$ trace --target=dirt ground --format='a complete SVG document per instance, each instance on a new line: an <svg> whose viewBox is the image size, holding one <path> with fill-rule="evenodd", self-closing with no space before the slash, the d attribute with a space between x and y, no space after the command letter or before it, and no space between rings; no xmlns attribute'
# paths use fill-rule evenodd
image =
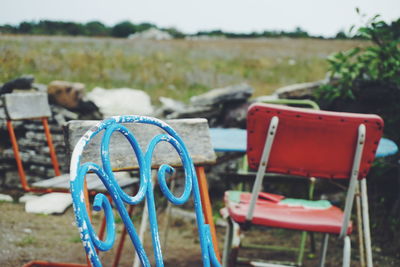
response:
<svg viewBox="0 0 400 267"><path fill-rule="evenodd" d="M29 214L24 211L24 204L0 202L0 266L5 267L21 266L32 260L41 260L62 262L85 263L84 253L74 221L72 207L63 214L59 215L47 215ZM197 237L197 231L194 224L178 218L173 218L168 233L168 249L162 248L165 256L166 266L202 266L199 254L199 245ZM261 243L296 246L300 237L298 233L279 230L271 230L265 231L257 230L251 235L247 235L243 242ZM293 260L297 257L292 253L251 251L241 250L239 257L257 257L276 260ZM327 266L341 266L341 241L334 237L330 237ZM400 266L400 260L382 256L381 249L374 246L374 258L375 266ZM133 256L133 247L127 241L122 258L119 266L132 266ZM359 266L357 246L354 234L352 241L352 266ZM103 266L111 266L113 255L111 250L103 255ZM305 257L304 266L316 266L318 262L317 258ZM217 227L220 248L222 248L225 227ZM144 244L149 252L151 241L148 235ZM317 256L322 236L315 235L317 242ZM94 215L95 227L99 221L100 215ZM122 226L117 220L119 232ZM164 216L160 214L159 218L162 220ZM163 234L161 238L163 243Z"/></svg>

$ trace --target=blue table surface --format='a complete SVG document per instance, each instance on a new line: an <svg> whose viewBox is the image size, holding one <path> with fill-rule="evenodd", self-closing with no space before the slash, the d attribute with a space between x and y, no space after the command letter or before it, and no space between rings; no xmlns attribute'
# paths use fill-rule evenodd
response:
<svg viewBox="0 0 400 267"><path fill-rule="evenodd" d="M247 134L246 130L242 129L234 128L211 128L210 131L211 139L213 147L216 152L246 152ZM386 138L382 138L378 146L376 157L384 157L389 156L395 154L398 150L398 146L391 140Z"/></svg>

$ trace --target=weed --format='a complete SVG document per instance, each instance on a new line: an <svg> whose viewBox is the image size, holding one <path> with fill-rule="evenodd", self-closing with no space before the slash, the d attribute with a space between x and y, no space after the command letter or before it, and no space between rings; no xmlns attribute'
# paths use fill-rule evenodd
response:
<svg viewBox="0 0 400 267"><path fill-rule="evenodd" d="M23 239L17 242L16 241L16 246L20 247L24 247L36 244L37 242L37 240L32 236L30 235L23 238Z"/></svg>
<svg viewBox="0 0 400 267"><path fill-rule="evenodd" d="M75 235L69 239L69 242L74 243L80 243L81 241L80 237L76 235Z"/></svg>

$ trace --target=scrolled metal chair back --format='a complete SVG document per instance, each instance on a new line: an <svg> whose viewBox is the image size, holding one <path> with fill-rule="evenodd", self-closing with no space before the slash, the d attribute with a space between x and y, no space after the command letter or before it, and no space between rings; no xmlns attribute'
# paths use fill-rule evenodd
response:
<svg viewBox="0 0 400 267"><path fill-rule="evenodd" d="M151 175L152 159L155 148L160 142L168 142L177 152L181 160L185 176L185 183L184 192L178 197L174 196L167 186L166 174L171 174L175 171L172 166L165 164L161 165L158 170L158 183L163 194L169 201L176 205L184 204L193 195L194 206L197 222L202 258L204 266L220 266L214 251L209 228L204 219L196 173L192 160L184 143L177 133L168 125L162 121L154 118L133 115L131 116L117 116L100 122L83 135L76 145L72 154L70 169L71 180L70 185L76 222L80 232L83 245L90 261L93 266L102 266L96 249L103 251L107 251L111 249L115 241L115 221L110 201L105 194L97 193L94 198L93 209L97 211L104 211L106 219L106 235L105 240L100 240L91 224L84 198L84 180L87 173L92 172L96 174L105 186L125 226L136 251L143 266L150 266L150 262L136 231L135 226L126 209L124 204L136 205L146 199L147 203L154 255L156 266L163 266L163 257L161 249ZM137 193L133 196L127 195L116 182L110 160L109 146L111 137L114 132L118 132L126 138L133 150L139 166L140 183ZM154 136L148 145L147 150L143 152L133 133L121 123L150 124L161 128L165 133ZM101 166L93 162L81 163L82 154L89 143L99 132L104 132L100 146Z"/></svg>

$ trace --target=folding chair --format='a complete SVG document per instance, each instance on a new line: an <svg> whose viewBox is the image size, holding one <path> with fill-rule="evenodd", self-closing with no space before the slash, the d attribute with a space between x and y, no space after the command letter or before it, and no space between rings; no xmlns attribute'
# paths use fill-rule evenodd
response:
<svg viewBox="0 0 400 267"><path fill-rule="evenodd" d="M69 174L61 174L61 173L50 130L48 119L51 115L51 111L49 106L47 93L29 92L27 93L19 93L5 94L2 98L4 104L7 117L7 127L15 158L20 179L22 189L27 192L43 193L58 192L69 193ZM49 154L56 177L45 179L32 183L28 181L20 154L18 143L12 122L18 120L41 120L47 144L49 148ZM103 191L105 188L100 184L94 182L92 183L88 183L88 188L91 194L97 191ZM136 179L122 177L117 179L119 179L119 183L125 186L131 185L136 182Z"/></svg>
<svg viewBox="0 0 400 267"><path fill-rule="evenodd" d="M197 163L214 163L215 155L212 149L206 120L202 119L173 120L168 123L175 126L176 131L166 123L154 118L130 115L113 117L98 123L82 135L76 144L72 154L70 169L71 181L70 185L77 225L80 232L84 248L90 261L93 266L102 266L97 250L106 251L111 249L115 240L115 226L114 217L110 201L104 194L97 194L94 199L93 208L98 211L104 209L107 225L106 237L103 242L96 234L90 221L86 204L84 191L84 183L86 174L92 172L97 175L107 189L114 206L118 212L143 266L150 266L150 260L136 231L133 221L130 217L125 205L136 205L145 200L147 204L153 248L154 258L157 266L163 266L163 258L160 242L151 175L152 168L158 168L158 183L164 196L175 205L182 205L193 195L194 207L197 223L202 258L204 266L220 266L218 259L218 249L213 241L215 237L215 229L210 216L208 192L204 192L204 171L193 165ZM133 197L124 192L115 180L113 171L139 168L140 183L139 188ZM185 187L182 196L175 197L168 187L166 178L176 170L171 166L182 167L185 175ZM87 129L87 127L81 127L83 122L71 122L68 128ZM204 207L203 202L209 207Z"/></svg>
<svg viewBox="0 0 400 267"><path fill-rule="evenodd" d="M368 208L365 178L374 159L375 154L383 129L383 122L381 118L375 115L344 113L310 110L266 104L254 104L248 109L247 126L247 154L250 167L258 170L251 194L235 191L227 191L224 198L226 208L222 211L228 219L228 230L226 236L223 255L223 264L232 266L236 263L240 241L240 230L248 229L252 225L290 229L304 231L325 233L320 258L320 266L324 265L329 234L335 234L344 239L343 260L343 266L350 266L350 235L353 228L350 218L356 188L360 182L363 210L364 235L368 266L372 266L372 258L368 217ZM334 206L327 200L312 201L288 198L284 196L261 192L263 178L266 171L271 173L288 174L304 177L312 177L330 179L349 179L349 184L344 211ZM252 261L253 266L268 266Z"/></svg>
<svg viewBox="0 0 400 267"><path fill-rule="evenodd" d="M7 117L7 127L15 158L20 179L21 186L24 191L45 193L54 191L50 188L32 186L28 183L21 158L17 140L12 122L14 120L41 120L43 127L47 143L49 148L51 160L56 176L60 176L61 174L57 158L52 140L52 138L48 123L48 119L51 115L50 107L48 103L47 94L43 93L15 93L11 94L5 94L2 98L4 104ZM67 189L57 190L58 191L67 192Z"/></svg>
<svg viewBox="0 0 400 267"><path fill-rule="evenodd" d="M311 100L307 99L264 99L261 97L257 99L257 102L269 104L274 104L306 108L317 110L321 110L320 109L317 103ZM300 243L298 248L279 247L279 248L275 246L271 247L275 250L284 251L297 251L298 253L297 258L295 263L300 266L302 265L306 249L307 233L306 231L302 231L301 236ZM314 198L315 185L315 181L316 181L314 177L309 177L308 199L311 200ZM249 169L247 161L247 155L245 155L242 162L242 166L238 172L242 174L247 174L252 173ZM311 246L311 255L315 254L315 247L314 236L312 231L310 236ZM263 246L268 250L269 246ZM255 177L256 173L253 173Z"/></svg>

